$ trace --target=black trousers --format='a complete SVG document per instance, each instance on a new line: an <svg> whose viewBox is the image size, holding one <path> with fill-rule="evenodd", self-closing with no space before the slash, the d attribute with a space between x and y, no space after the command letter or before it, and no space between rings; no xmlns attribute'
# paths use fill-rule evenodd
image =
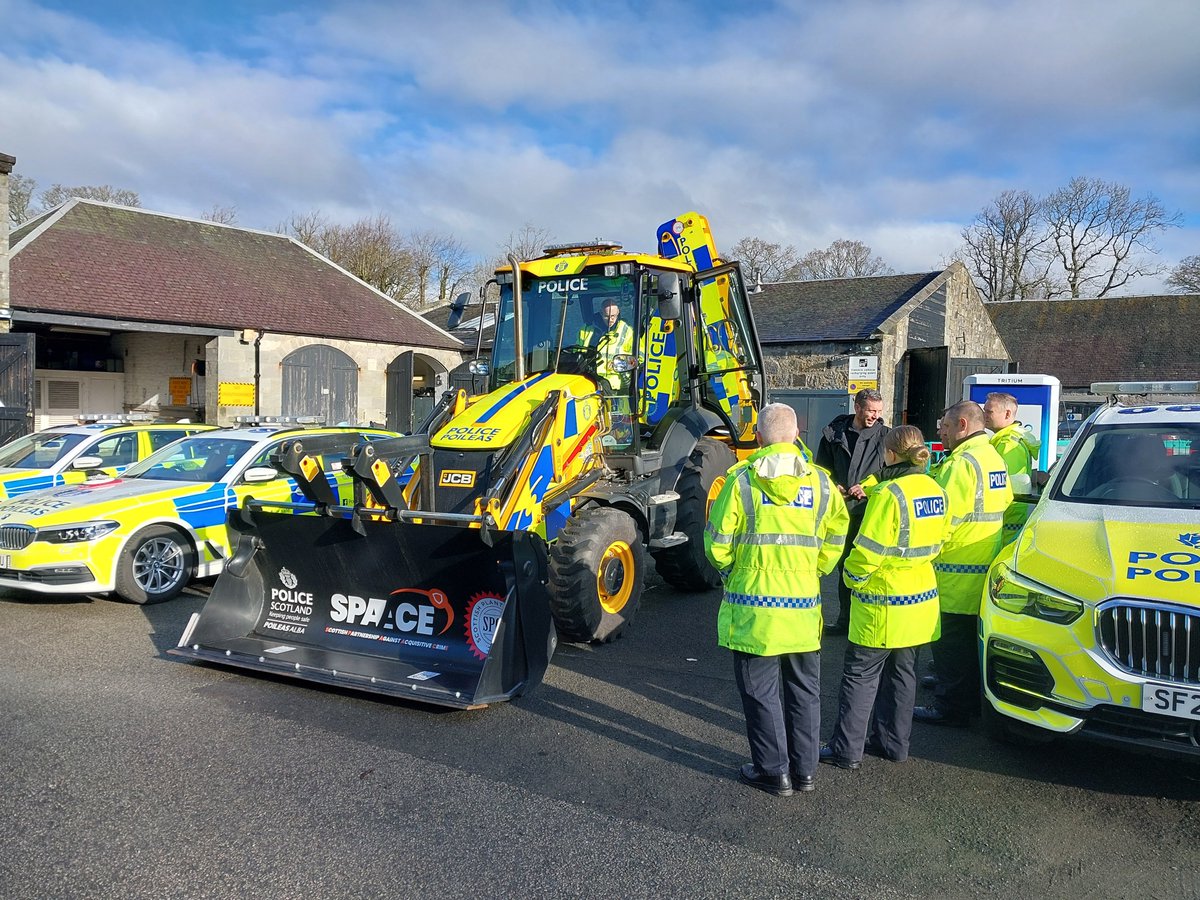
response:
<svg viewBox="0 0 1200 900"><path fill-rule="evenodd" d="M868 737L892 760L902 761L908 758L914 706L917 689L916 668L918 648L875 648L849 643L845 652L837 719L828 745L836 756L855 761L861 760Z"/></svg>
<svg viewBox="0 0 1200 900"><path fill-rule="evenodd" d="M758 656L733 650L735 679L741 696L752 762L760 772L774 776L789 771L802 776L814 774L818 763L820 732L820 652L792 653L775 656Z"/></svg>
<svg viewBox="0 0 1200 900"><path fill-rule="evenodd" d="M949 717L958 718L978 715L981 691L978 647L979 615L961 614L941 612L941 637L933 645L933 655L937 673L940 679L934 694L934 706Z"/></svg>
<svg viewBox="0 0 1200 900"><path fill-rule="evenodd" d="M839 626L848 627L850 615L851 604L850 587L845 583L844 572L844 564L852 549L854 541L860 529L862 522L862 515L850 515L848 529L843 550L837 565L839 609L838 616L836 621Z"/></svg>

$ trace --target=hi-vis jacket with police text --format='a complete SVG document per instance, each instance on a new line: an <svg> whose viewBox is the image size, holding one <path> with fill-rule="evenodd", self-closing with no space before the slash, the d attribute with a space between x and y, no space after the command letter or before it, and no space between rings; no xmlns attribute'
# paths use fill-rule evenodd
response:
<svg viewBox="0 0 1200 900"><path fill-rule="evenodd" d="M1030 445L1030 436L1021 423L1015 422L993 433L990 442L1005 462L1013 494L1032 494L1032 474L1037 456L1037 448ZM1007 544L1014 540L1027 519L1031 509L1030 504L1014 501L1006 510L1004 520L1003 543Z"/></svg>
<svg viewBox="0 0 1200 900"><path fill-rule="evenodd" d="M940 634L939 600L933 561L950 531L951 520L945 491L926 474L907 474L881 482L867 502L860 531L844 565L844 581L851 589L849 641L862 646L881 648L913 647L935 640Z"/></svg>
<svg viewBox="0 0 1200 900"><path fill-rule="evenodd" d="M612 369L612 360L619 355L629 355L633 353L633 329L624 321L619 318L611 328L587 326L581 329L579 343L585 347L594 347L597 352L596 369L597 375L608 380L614 389L620 389L620 374Z"/></svg>
<svg viewBox="0 0 1200 900"><path fill-rule="evenodd" d="M704 540L707 557L725 577L725 591L718 615L718 643L733 650L764 656L819 650L822 622L819 576L833 570L841 554L849 521L845 503L828 474L806 461L797 445L775 444L762 448L728 471L727 479L711 509Z"/></svg>
<svg viewBox="0 0 1200 900"><path fill-rule="evenodd" d="M942 612L978 615L988 567L1001 550L1004 513L1013 498L1004 461L989 442L986 433L980 432L955 447L932 474L947 494L951 519L951 531L934 563Z"/></svg>

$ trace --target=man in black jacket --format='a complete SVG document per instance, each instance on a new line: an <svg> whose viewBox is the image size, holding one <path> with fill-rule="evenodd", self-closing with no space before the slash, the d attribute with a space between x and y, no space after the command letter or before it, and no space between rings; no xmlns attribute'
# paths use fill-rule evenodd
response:
<svg viewBox="0 0 1200 900"><path fill-rule="evenodd" d="M851 519L844 549L836 571L838 575L839 615L834 623L827 622L826 633L844 634L848 632L850 608L850 592L842 576L842 568L859 530L866 504L866 496L861 486L862 480L879 472L883 466L883 442L890 429L881 419L883 408L882 396L877 390L863 389L854 395L854 413L836 416L823 430L814 462L829 472L845 498Z"/></svg>

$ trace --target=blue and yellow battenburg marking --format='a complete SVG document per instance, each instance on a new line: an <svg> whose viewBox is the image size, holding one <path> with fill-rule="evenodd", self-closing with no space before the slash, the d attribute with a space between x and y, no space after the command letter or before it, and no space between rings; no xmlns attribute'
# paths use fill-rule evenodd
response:
<svg viewBox="0 0 1200 900"><path fill-rule="evenodd" d="M746 355L731 324L735 322L730 297L731 286L728 274L700 282L701 334L699 344L703 346L710 394L739 430L739 438L746 441L752 438L756 420L749 379L744 371L730 371L741 367L739 360ZM707 218L698 213L690 211L658 227L659 254L668 259L680 258L698 271L704 271L721 263Z"/></svg>

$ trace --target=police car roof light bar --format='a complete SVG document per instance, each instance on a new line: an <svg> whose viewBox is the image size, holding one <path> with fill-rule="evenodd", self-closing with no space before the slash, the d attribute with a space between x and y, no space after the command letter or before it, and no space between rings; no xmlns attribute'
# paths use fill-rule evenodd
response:
<svg viewBox="0 0 1200 900"><path fill-rule="evenodd" d="M94 424L128 424L154 422L156 417L149 413L81 413L76 416L77 423L81 425Z"/></svg>
<svg viewBox="0 0 1200 900"><path fill-rule="evenodd" d="M1091 385L1091 393L1099 395L1132 394L1191 394L1200 393L1200 381L1159 381L1157 382L1096 382Z"/></svg>

